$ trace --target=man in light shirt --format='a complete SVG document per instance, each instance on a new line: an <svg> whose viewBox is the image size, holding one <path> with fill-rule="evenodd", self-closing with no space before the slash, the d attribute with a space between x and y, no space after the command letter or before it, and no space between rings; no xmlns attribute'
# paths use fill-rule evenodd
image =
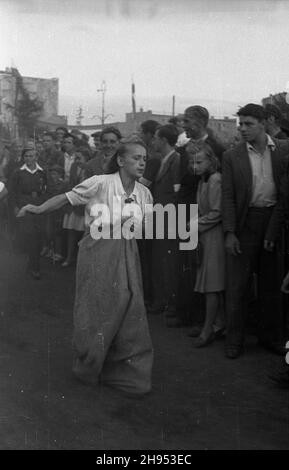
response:
<svg viewBox="0 0 289 470"><path fill-rule="evenodd" d="M69 182L70 178L70 173L71 167L73 163L75 160L75 137L71 134L67 134L64 138L63 146L65 151L63 156L62 154L57 163L64 169L64 180L68 182Z"/></svg>
<svg viewBox="0 0 289 470"><path fill-rule="evenodd" d="M253 272L257 274L258 282L258 298L260 305L258 320L258 333L259 345L277 354L285 354L283 334L283 318L280 293L280 268L277 249L278 240L284 215L281 204L280 191L281 180L286 170L289 152L289 143L272 138L265 132L265 120L264 107L254 104L248 104L238 111L240 122L240 130L243 140L240 144L224 153L222 163L222 213L227 259L226 311L228 322L227 328L226 357L234 359L242 353L245 336L246 298Z"/></svg>

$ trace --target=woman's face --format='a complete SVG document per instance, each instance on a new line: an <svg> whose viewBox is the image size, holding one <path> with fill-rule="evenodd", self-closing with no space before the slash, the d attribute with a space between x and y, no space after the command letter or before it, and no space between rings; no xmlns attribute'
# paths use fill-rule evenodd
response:
<svg viewBox="0 0 289 470"><path fill-rule="evenodd" d="M77 166L83 167L85 165L86 161L85 157L80 152L76 152L75 157L75 162L79 165Z"/></svg>
<svg viewBox="0 0 289 470"><path fill-rule="evenodd" d="M144 147L138 144L127 144L127 150L125 155L118 158L118 162L121 170L128 176L136 180L143 176L144 170L145 168L147 155L146 150Z"/></svg>
<svg viewBox="0 0 289 470"><path fill-rule="evenodd" d="M39 155L43 152L44 148L42 143L40 142L36 142L35 146L36 150L37 151Z"/></svg>
<svg viewBox="0 0 289 470"><path fill-rule="evenodd" d="M117 136L113 133L107 133L102 136L101 143L101 148L103 152L106 156L113 156L116 152L119 145L119 140Z"/></svg>
<svg viewBox="0 0 289 470"><path fill-rule="evenodd" d="M193 159L189 158L190 164L193 171L195 175L201 176L209 172L211 167L211 163L210 161L204 152L199 152L194 155Z"/></svg>
<svg viewBox="0 0 289 470"><path fill-rule="evenodd" d="M30 150L26 152L24 156L24 161L28 167L34 167L37 161L37 156L36 151L32 150Z"/></svg>

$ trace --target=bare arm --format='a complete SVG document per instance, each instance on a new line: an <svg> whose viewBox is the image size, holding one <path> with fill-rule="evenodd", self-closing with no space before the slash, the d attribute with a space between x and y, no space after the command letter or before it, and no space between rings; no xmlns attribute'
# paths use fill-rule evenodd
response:
<svg viewBox="0 0 289 470"><path fill-rule="evenodd" d="M41 205L37 206L29 204L23 207L22 207L17 216L17 217L21 217L25 216L26 212L29 212L37 214L41 214L53 211L59 209L68 203L68 199L65 194L61 194L53 197L48 200Z"/></svg>
<svg viewBox="0 0 289 470"><path fill-rule="evenodd" d="M8 193L7 189L6 188L5 186L2 191L0 193L0 201L6 197Z"/></svg>

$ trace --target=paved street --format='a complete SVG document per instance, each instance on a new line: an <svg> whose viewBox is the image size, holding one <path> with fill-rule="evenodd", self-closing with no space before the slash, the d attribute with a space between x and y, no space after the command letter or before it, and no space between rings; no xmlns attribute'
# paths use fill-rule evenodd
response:
<svg viewBox="0 0 289 470"><path fill-rule="evenodd" d="M53 267L48 260L42 262L43 277L41 281L33 281L25 274L25 258L2 251L0 255L0 376L0 449L142 449L289 449L289 392L275 387L267 380L267 373L281 366L283 359L265 352L257 348L253 336L248 338L245 356L233 361L224 358L223 343L219 341L204 349L194 350L187 328L167 329L161 316L150 316L149 320L155 351L152 394L142 399L131 399L109 390L101 391L77 382L71 372L71 353L72 313L74 289L74 268Z"/></svg>

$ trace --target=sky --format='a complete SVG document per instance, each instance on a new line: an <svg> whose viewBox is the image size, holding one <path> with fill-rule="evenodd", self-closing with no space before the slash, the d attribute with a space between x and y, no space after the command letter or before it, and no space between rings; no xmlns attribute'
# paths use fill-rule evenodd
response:
<svg viewBox="0 0 289 470"><path fill-rule="evenodd" d="M289 83L289 36L288 32L289 0L78 0L0 0L0 70L12 65L17 67L22 75L49 78L58 77L60 86L59 113L69 115L69 123L74 123L77 109L81 104L87 124L96 122L101 113L101 94L97 91L104 79L106 83L105 112L110 115L107 120L124 120L124 113L131 110L131 81L135 83L137 108L141 107L161 113L172 113L172 95L176 100L176 112L183 112L185 107L194 104L203 104L214 116L231 115L237 111L238 107L249 102L260 102L263 97L286 90Z"/></svg>

